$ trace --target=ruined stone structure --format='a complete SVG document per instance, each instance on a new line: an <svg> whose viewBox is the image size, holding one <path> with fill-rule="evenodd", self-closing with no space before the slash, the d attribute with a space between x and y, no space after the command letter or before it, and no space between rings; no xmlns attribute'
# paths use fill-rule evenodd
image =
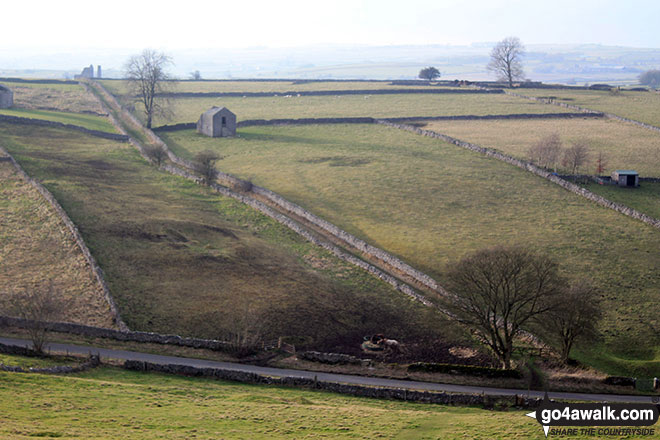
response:
<svg viewBox="0 0 660 440"><path fill-rule="evenodd" d="M96 78L102 78L102 70L101 65L98 65L97 68L97 73Z"/></svg>
<svg viewBox="0 0 660 440"><path fill-rule="evenodd" d="M94 68L92 64L91 64L87 67L83 68L81 74L77 75L74 77L75 79L82 78L94 78Z"/></svg>
<svg viewBox="0 0 660 440"><path fill-rule="evenodd" d="M11 108L13 105L13 92L8 88L7 87L0 84L0 108Z"/></svg>
<svg viewBox="0 0 660 440"><path fill-rule="evenodd" d="M214 106L201 115L197 123L197 131L200 133L210 137L227 137L236 135L236 115L225 107L216 107Z"/></svg>

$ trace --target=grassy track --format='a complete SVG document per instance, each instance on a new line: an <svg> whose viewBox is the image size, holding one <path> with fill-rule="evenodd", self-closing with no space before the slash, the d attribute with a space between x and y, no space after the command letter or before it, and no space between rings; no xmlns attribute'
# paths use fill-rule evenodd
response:
<svg viewBox="0 0 660 440"><path fill-rule="evenodd" d="M657 359L658 336L651 327L657 324L660 263L660 231L606 209L597 206L550 183L508 165L435 140L384 127L369 125L337 126L248 127L239 131L240 139L210 139L189 131L166 133L163 137L177 153L189 157L196 151L212 148L225 157L218 165L221 169L274 190L352 233L403 258L413 265L442 279L446 264L482 247L505 243L521 243L551 254L558 260L563 270L571 275L591 277L602 290L608 306L603 326L608 348L621 357L649 361L646 367L659 373L660 365Z"/></svg>
<svg viewBox="0 0 660 440"><path fill-rule="evenodd" d="M607 91L583 90L559 90L537 89L521 89L515 91L528 96L541 97L556 97L558 101L580 106L598 111L610 113L660 127L660 94L656 92L641 92L623 91L616 96Z"/></svg>
<svg viewBox="0 0 660 440"><path fill-rule="evenodd" d="M24 288L46 288L50 282L65 299L71 302L61 319L83 324L110 327L112 323L109 307L103 296L103 292L90 270L84 257L67 229L50 206L34 188L19 177L14 168L9 162L0 162L0 245L0 314L9 314L8 290L19 291Z"/></svg>
<svg viewBox="0 0 660 440"><path fill-rule="evenodd" d="M68 376L25 375L0 372L0 410L4 416L0 428L0 438L27 439L36 437L84 439L90 438L103 439L217 439L330 438L365 439L383 438L394 439L543 439L542 428L533 420L524 416L525 410L489 411L476 408L418 404L368 399L280 387L265 387L199 379L122 371L114 368L101 368Z"/></svg>
<svg viewBox="0 0 660 440"><path fill-rule="evenodd" d="M508 114L515 113L544 113L569 111L501 94L489 95L473 94L443 95L395 94L393 95L365 95L278 97L248 98L185 98L171 99L170 103L174 116L169 120L158 118L154 120L154 126L172 123L196 121L202 112L213 106L224 106L236 113L238 120L257 119L333 117L396 117L419 116ZM136 114L141 117L139 106Z"/></svg>
<svg viewBox="0 0 660 440"><path fill-rule="evenodd" d="M101 140L61 130L14 126L1 126L8 143L7 147L32 175L41 179L60 201L82 233L102 268L125 322L134 329L210 337L227 336L247 313L251 331L261 330L265 337L296 336L298 343L332 343L348 340L359 345L362 335L378 330L412 336L447 324L411 302L385 284L308 243L289 230L240 203L220 196L204 188L149 167L129 145Z"/></svg>
<svg viewBox="0 0 660 440"><path fill-rule="evenodd" d="M606 174L616 169L635 169L643 176L660 177L660 134L634 125L606 119L573 119L524 120L468 121L432 121L424 128L432 130L487 147L494 148L519 158L528 159L528 149L542 138L553 133L557 133L567 148L572 141L585 140L591 152L588 163L581 171L588 174L595 174L596 160L599 152L604 153L607 163Z"/></svg>
<svg viewBox="0 0 660 440"><path fill-rule="evenodd" d="M68 112L18 108L12 108L10 109L0 109L0 115L5 115L45 120L80 126L93 130L103 131L113 133L117 133L116 128L104 117L93 115Z"/></svg>

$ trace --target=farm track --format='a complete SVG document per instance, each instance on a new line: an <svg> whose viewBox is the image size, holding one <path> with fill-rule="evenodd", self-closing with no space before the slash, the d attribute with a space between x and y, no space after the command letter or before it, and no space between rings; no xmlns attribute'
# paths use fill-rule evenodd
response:
<svg viewBox="0 0 660 440"><path fill-rule="evenodd" d="M440 308L417 291L420 290L426 293L431 293L433 297L446 296L446 291L440 287L436 290L413 279L391 265L386 263L382 260L365 254L345 241L323 229L281 207L264 197L250 191L239 194L224 187L221 193L245 203L278 221L301 235L306 239L329 250L339 257L366 270L375 276L387 282L401 292L428 307L434 307L443 313L452 316L448 312ZM190 163L174 155L164 142L150 130L145 127L134 117L122 109L116 98L96 82L90 82L87 89L99 100L104 107L113 107L106 109L110 118L117 129L122 133L131 136L126 126L132 126L134 130L144 135L148 142L154 145L163 145L172 163L182 166L187 169L169 166L162 167L168 172L195 180L200 180L189 171ZM130 136L130 142L148 162L153 162L144 152L144 148L136 138ZM284 222L272 215L269 210L274 211L281 216L285 217ZM432 283L438 284L427 275L417 272L430 279ZM232 176L224 175L230 179L237 180Z"/></svg>

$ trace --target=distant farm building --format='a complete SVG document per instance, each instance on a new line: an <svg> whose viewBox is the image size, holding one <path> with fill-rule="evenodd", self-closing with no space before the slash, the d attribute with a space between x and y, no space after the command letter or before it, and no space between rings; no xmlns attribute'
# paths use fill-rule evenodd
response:
<svg viewBox="0 0 660 440"><path fill-rule="evenodd" d="M612 172L612 181L620 186L627 187L639 187L639 177L637 172L632 170L617 170Z"/></svg>
<svg viewBox="0 0 660 440"><path fill-rule="evenodd" d="M214 106L201 115L197 123L197 131L200 133L210 137L228 137L236 135L236 115L225 107L216 107Z"/></svg>
<svg viewBox="0 0 660 440"><path fill-rule="evenodd" d="M91 63L88 67L83 68L81 74L75 75L74 78L77 79L85 78L92 79L95 77L94 74L94 67ZM100 65L98 66L97 67L97 73L96 78L102 78L102 70Z"/></svg>
<svg viewBox="0 0 660 440"><path fill-rule="evenodd" d="M0 84L0 108L11 108L13 105L13 92L8 88L7 87Z"/></svg>

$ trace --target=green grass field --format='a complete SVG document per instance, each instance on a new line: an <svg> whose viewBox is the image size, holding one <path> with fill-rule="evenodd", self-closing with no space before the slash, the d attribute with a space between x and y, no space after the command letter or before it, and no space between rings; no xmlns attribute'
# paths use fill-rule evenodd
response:
<svg viewBox="0 0 660 440"><path fill-rule="evenodd" d="M240 138L210 139L190 131L164 133L163 137L177 154L187 157L209 147L224 156L218 168L273 190L350 232L401 257L406 261L442 280L446 265L477 249L498 244L520 243L551 254L568 275L591 277L602 290L607 304L606 317L602 327L609 350L623 358L647 360L649 371L660 372L660 365L657 360L658 335L653 328L657 326L660 258L660 231L587 201L535 176L503 163L436 140L377 125L250 127L239 130Z"/></svg>
<svg viewBox="0 0 660 440"><path fill-rule="evenodd" d="M352 81L330 82L316 81L308 82L300 81L182 81L166 84L167 89L176 92L213 93L226 92L266 92L281 93L291 91L314 91L337 90L367 90L390 89L429 89L429 86L411 86L391 85L389 81ZM125 81L111 80L100 80L99 82L109 91L114 94L122 95L128 93L128 87ZM443 86L442 89L449 88Z"/></svg>
<svg viewBox="0 0 660 440"><path fill-rule="evenodd" d="M264 338L291 336L300 344L331 344L344 340L359 345L363 335L385 330L404 338L427 332L437 332L451 325L365 272L339 260L327 252L305 241L293 232L240 203L180 178L158 171L144 161L130 145L102 140L63 130L1 125L6 147L32 176L40 179L55 195L77 225L102 268L123 319L133 329L209 337L225 337L241 325L242 316L247 315L245 327L254 332L260 331Z"/></svg>
<svg viewBox="0 0 660 440"><path fill-rule="evenodd" d="M79 84L55 83L38 83L18 81L13 81L11 79L7 80L0 80L0 84L3 84L11 89L20 88L45 89L51 89L60 91L65 92L67 91L72 92L77 92L81 90L81 86Z"/></svg>
<svg viewBox="0 0 660 440"><path fill-rule="evenodd" d="M660 183L656 183L642 182L639 188L622 188L617 186L599 185L595 183L591 183L585 186L587 189L608 199L628 206L655 218L660 218Z"/></svg>
<svg viewBox="0 0 660 440"><path fill-rule="evenodd" d="M9 109L0 109L0 115L6 115L27 118L39 119L81 126L88 129L108 132L113 133L117 133L116 128L104 117L94 115L59 111L40 110L36 109L14 108Z"/></svg>
<svg viewBox="0 0 660 440"><path fill-rule="evenodd" d="M0 272L0 315L12 315L8 294L12 291L19 292L25 288L47 289L50 283L69 304L60 318L70 322L107 327L113 326L109 308L102 291L79 248L74 241L72 235L40 193L21 178L9 162L0 162Z"/></svg>
<svg viewBox="0 0 660 440"><path fill-rule="evenodd" d="M396 94L392 95L368 95L267 97L251 98L185 98L169 99L173 117L169 119L154 118L154 126L175 123L197 121L201 113L213 106L225 106L236 114L238 120L259 119L333 117L390 117L464 115L468 114L479 115L496 114L569 112L566 110L506 95L462 94L435 95L431 94ZM136 114L142 118L140 107L136 105Z"/></svg>
<svg viewBox="0 0 660 440"><path fill-rule="evenodd" d="M36 437L82 439L219 439L301 439L335 438L358 439L386 438L391 439L543 439L543 431L537 422L525 416L522 410L490 411L477 408L408 403L352 397L329 393L278 387L258 386L210 380L123 371L115 368L104 367L74 375L54 376L0 372L0 410L4 416L0 428L0 438L27 439Z"/></svg>
<svg viewBox="0 0 660 440"><path fill-rule="evenodd" d="M524 95L536 97L556 97L558 101L587 108L598 111L610 113L660 127L660 94L656 92L641 92L623 91L616 96L607 91L581 90L524 89L516 89L515 91Z"/></svg>
<svg viewBox="0 0 660 440"><path fill-rule="evenodd" d="M613 169L633 169L639 172L642 177L660 177L660 134L637 126L608 119L578 118L572 119L523 120L468 121L430 121L424 128L483 146L493 148L522 159L529 160L528 149L543 138L554 133L559 135L566 149L575 141L582 140L587 142L590 152L588 163L579 172L587 174L595 174L596 162L599 152L603 153L607 163L605 173L609 175Z"/></svg>

